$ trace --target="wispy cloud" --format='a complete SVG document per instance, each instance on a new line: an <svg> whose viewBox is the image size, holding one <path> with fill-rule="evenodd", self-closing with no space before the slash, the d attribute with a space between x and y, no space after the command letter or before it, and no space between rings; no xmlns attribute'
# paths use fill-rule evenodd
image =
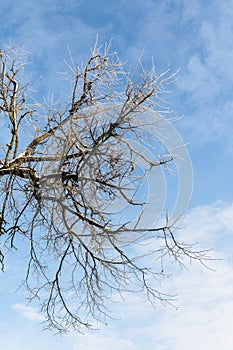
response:
<svg viewBox="0 0 233 350"><path fill-rule="evenodd" d="M82 335L75 335L70 337L70 341L72 344L72 350L80 350L78 349L87 350L91 349L100 350L109 350L110 347L111 349L112 350L135 350L138 348L137 347L133 340L125 339L119 334L112 332L106 331L102 331L104 332L100 334Z"/></svg>
<svg viewBox="0 0 233 350"><path fill-rule="evenodd" d="M198 1L199 5L204 12L197 12L197 16L192 15L192 36L183 62L187 67L183 66L181 76L178 81L177 86L181 93L180 97L181 109L189 111L190 118L189 119L186 111L186 120L189 131L199 140L198 145L202 144L208 141L216 141L221 140L227 144L230 140L230 135L233 129L232 114L232 89L233 69L231 63L233 59L233 23L232 25L233 4L228 1L205 3Z"/></svg>
<svg viewBox="0 0 233 350"><path fill-rule="evenodd" d="M44 318L43 317L38 311L38 310L31 306L27 306L22 304L14 304L12 307L12 308L25 318L32 321L43 321Z"/></svg>
<svg viewBox="0 0 233 350"><path fill-rule="evenodd" d="M40 93L46 95L48 90L59 89L56 72L63 70L63 61L68 43L74 55L74 59L85 56L98 33L101 41L113 39L113 46L130 64L135 62L145 46L145 61L153 55L159 71L170 64L173 69L181 68L176 84L177 89L172 108L185 117L182 121L186 139L199 148L208 142L221 142L221 148L230 150L233 154L232 143L233 121L232 117L233 103L232 92L233 70L233 4L230 0L214 1L191 0L174 2L170 1L138 0L126 2L123 0L112 3L102 0L98 8L92 6L97 1L91 0L87 2L68 0L64 4L57 0L43 0L38 3L27 0L23 0L18 4L3 0L0 11L2 18L0 38L3 44L10 38L17 43L24 42L32 52L33 69L46 79L40 83ZM232 258L233 234L233 203L216 202L212 205L198 207L192 210L183 224L184 229L176 233L184 240L200 242L200 247L214 248L213 255L225 260L212 262L211 266L217 271L210 271L197 264L190 267L190 271L177 272L174 277L165 282L163 290L178 295L176 304L179 309L157 305L154 310L137 295L126 296L126 300L115 305L114 316L119 316L121 321L109 321L109 326L98 332L83 335L71 334L61 340L48 333L42 333L37 323L43 319L34 307L17 303L13 305L14 319L5 333L6 326L1 320L1 347L11 350L29 349L34 338L38 340L32 349L69 348L73 350L86 349L140 350L146 348L153 350L182 350L232 348L233 344L231 327L233 310L233 262ZM223 181L219 168L230 173L225 160L220 163L211 146L204 156L201 151L197 158L202 160L198 173L204 168L208 168L205 174L208 183L213 182L212 188L217 194L216 183L226 186L225 192L230 193L232 186ZM206 186L202 176L197 186L202 189L206 198ZM97 23L95 19L95 12L101 13L101 20ZM85 18L85 6L89 6L88 11L90 16ZM210 169L217 168L216 172L212 174ZM24 328L26 322L30 332ZM23 316L25 323L19 322ZM8 127L2 123L0 127Z"/></svg>
<svg viewBox="0 0 233 350"><path fill-rule="evenodd" d="M209 266L216 270L211 271L198 264L192 264L189 271L185 270L179 272L165 283L165 289L172 294L177 293L177 299L174 303L176 307L165 307L157 305L155 309L145 303L136 295L126 296L125 303L121 302L115 306L114 314L120 317L121 321L112 321L108 327L92 335L87 335L83 337L79 335L69 338L74 340L74 350L78 349L76 342L83 348L87 349L88 345L96 349L104 349L111 344L120 350L130 349L137 350L144 348L164 350L171 349L176 350L197 349L206 349L217 350L224 344L225 348L230 349L233 345L231 325L233 310L233 263L231 249L233 242L233 205L219 202L212 205L199 207L191 211L184 223L184 229L178 234L191 241L199 241L203 247L213 247L212 257L224 259L209 262ZM226 241L229 248L226 250Z"/></svg>
<svg viewBox="0 0 233 350"><path fill-rule="evenodd" d="M122 57L132 64L136 61L145 47L145 62L154 56L159 72L170 64L173 70L181 69L177 82L176 103L174 109L186 117L182 123L188 132L199 139L199 144L219 138L225 139L232 131L233 126L231 114L232 100L231 96L233 72L232 64L233 54L233 26L232 22L233 4L227 0L204 3L200 0L180 1L174 7L170 1L164 1L160 3L150 0L129 2L126 6L122 1L106 6L105 1L101 1L102 8L96 6L96 2L92 1L87 3L70 1L63 5L58 1L51 2L44 0L39 4L25 0L18 6L14 5L2 8L4 15L4 25L1 35L2 39L12 38L16 43L25 42L26 46L32 51L32 60L37 74L46 77L39 85L44 94L48 91L62 89L62 85L58 83L56 72L64 69L63 59L67 54L67 44L71 47L75 60L81 56L85 56L94 42L98 33L101 41L113 39L113 47L117 49ZM96 21L95 12L101 21Z"/></svg>
<svg viewBox="0 0 233 350"><path fill-rule="evenodd" d="M113 316L117 320L109 320L109 325L98 331L94 331L84 335L72 333L64 337L60 340L49 332L42 333L40 327L37 322L43 319L34 307L21 304L14 304L13 309L27 321L32 337L39 340L33 348L40 350L42 345L46 350L52 344L56 344L57 349L66 347L73 350L94 348L95 349L108 350L110 345L112 350L140 350L145 347L154 350L185 350L205 349L218 350L222 343L226 349L233 347L231 324L233 309L233 262L231 248L233 244L233 204L219 201L210 205L201 206L192 210L183 223L183 229L177 232L181 239L192 242L196 241L200 243L199 248L213 248L212 257L224 259L208 262L215 271L211 271L198 264L192 264L189 270L179 271L178 266L174 277L164 281L163 291L172 294L177 294L177 299L174 303L175 307L170 306L164 307L158 303L154 309L137 294L125 295L125 301L117 299L117 303L112 306ZM24 324L17 322L17 333L13 333L16 340L9 349L20 350L24 345L26 349L28 340ZM3 343L11 342L12 335L9 331L4 335ZM151 260L151 265L155 264Z"/></svg>

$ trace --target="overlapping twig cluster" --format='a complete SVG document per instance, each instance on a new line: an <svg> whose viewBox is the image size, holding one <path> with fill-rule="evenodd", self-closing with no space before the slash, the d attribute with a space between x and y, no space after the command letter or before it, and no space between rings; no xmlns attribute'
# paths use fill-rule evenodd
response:
<svg viewBox="0 0 233 350"><path fill-rule="evenodd" d="M90 319L103 321L108 314L107 303L113 293L134 290L144 291L150 300L166 300L166 296L162 295L154 286L151 279L163 276L163 270L144 265L147 255L154 255L158 259L168 255L181 263L183 256L201 260L205 258L204 252L193 252L190 246L177 242L167 219L161 227L144 226L141 220L148 200L139 189L145 185L144 180L153 168L167 165L173 161L174 154L165 154L159 159L151 159L134 144L142 144L149 129L165 117L160 112L160 96L168 80L166 72L157 76L154 66L148 71L139 63L135 71L127 73L115 53L110 53L108 46L102 51L95 46L86 64L77 67L70 59L69 72L64 77L72 84L71 93L67 95L67 104L46 107L42 104L33 101L30 95L29 84L25 84L24 71L26 60L22 51L12 48L1 53L0 60L0 115L8 124L8 141L1 144L0 157L0 177L1 215L0 220L2 249L0 255L0 262L4 270L4 254L18 245L22 238L29 251L29 257L25 281L30 301L37 298L45 315L46 325L61 332L73 329L91 328ZM129 221L116 210L116 204L127 209L129 215L136 207L137 217ZM142 245L147 238L153 240L153 245ZM140 248L141 254L137 254L137 244Z"/></svg>

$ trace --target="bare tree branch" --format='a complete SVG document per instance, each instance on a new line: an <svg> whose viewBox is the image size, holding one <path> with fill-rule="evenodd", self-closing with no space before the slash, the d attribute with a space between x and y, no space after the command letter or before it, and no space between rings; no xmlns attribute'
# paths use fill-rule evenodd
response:
<svg viewBox="0 0 233 350"><path fill-rule="evenodd" d="M45 326L63 332L73 329L91 328L93 320L104 322L109 315L108 306L112 294L127 291L141 291L150 300L170 301L170 297L162 294L157 288L157 281L164 276L164 267L149 266L147 257L152 255L155 262L166 256L182 264L185 257L203 262L207 259L205 251L193 251L190 245L178 242L169 219L165 220L163 225L149 224L143 219L150 197L146 195L146 178L154 169L172 164L176 156L175 152L165 153L160 157L155 157L152 143L162 146L158 134L165 132L158 128L165 117L160 96L172 77L167 71L157 76L154 66L148 71L140 64L133 73L128 73L116 54L110 52L107 46L104 51L95 46L86 64L82 66L74 66L73 62L67 65L72 69L64 76L73 86L64 106L51 106L48 110L40 103L32 103L27 89L28 84L23 81L26 59L23 52L12 48L0 54L0 115L9 123L5 138L1 143L0 158L1 211L0 220L2 249L0 253L0 264L4 271L4 253L15 248L21 237L28 248L29 258L24 284L28 291L30 300L38 300L45 317ZM155 126L157 131L151 141L151 149L145 153L146 137ZM137 209L136 219L131 219L134 208ZM152 239L154 243L148 246L142 243Z"/></svg>

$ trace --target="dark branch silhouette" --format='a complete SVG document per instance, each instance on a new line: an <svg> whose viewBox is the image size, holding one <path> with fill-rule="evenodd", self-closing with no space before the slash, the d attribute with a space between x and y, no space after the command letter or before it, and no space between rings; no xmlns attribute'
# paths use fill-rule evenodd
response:
<svg viewBox="0 0 233 350"><path fill-rule="evenodd" d="M153 302L158 299L163 302L170 299L156 288L156 281L165 274L160 264L148 267L147 256L154 256L154 261L161 261L167 256L181 264L186 256L203 262L206 258L205 251L192 251L192 246L178 242L168 219L160 226L146 226L142 219L148 199L143 194L144 179L156 167L165 167L174 161L175 154L164 154L158 159L150 159L137 145L143 144L150 128L165 118L161 112L162 104L160 97L171 77L167 77L168 71L157 76L154 66L148 71L140 65L133 73L127 72L115 53L95 47L87 63L81 67L69 64L70 71L64 76L71 84L72 88L66 104L53 106L46 111L46 107L33 101L30 95L29 84L24 82L25 54L18 49L11 48L1 53L0 60L0 113L9 126L1 143L0 156L1 214L0 219L1 241L0 263L3 271L5 253L19 246L20 238L29 252L29 257L24 284L29 292L29 299L38 301L45 316L45 326L63 332L73 329L90 328L93 320L102 321L109 315L108 304L112 294L127 291L141 291ZM117 208L127 208L129 218L135 207L137 218L125 219ZM147 240L154 243L146 245Z"/></svg>

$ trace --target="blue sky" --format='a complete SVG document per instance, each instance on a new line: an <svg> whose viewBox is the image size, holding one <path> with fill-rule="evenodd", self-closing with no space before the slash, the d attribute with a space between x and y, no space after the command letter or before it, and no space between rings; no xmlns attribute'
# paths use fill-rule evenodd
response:
<svg viewBox="0 0 233 350"><path fill-rule="evenodd" d="M65 0L17 1L2 0L0 10L1 20L0 29L0 42L2 47L11 41L17 44L23 44L31 53L30 73L42 78L35 84L39 94L44 95L51 91L59 94L62 89L61 77L57 72L64 70L64 58L68 57L67 46L71 50L75 59L86 58L98 34L99 42L104 43L112 40L112 48L117 51L120 57L130 65L135 64L143 49L145 49L143 59L146 65L150 63L152 55L159 73L170 66L172 72L180 70L172 87L173 94L166 97L175 116L182 117L174 125L187 144L193 164L194 178L193 197L189 212L182 225L185 228L178 233L185 239L199 241L201 246L213 248L213 256L224 258L211 264L217 271L211 272L195 264L190 267L190 271L177 271L173 277L164 283L164 291L176 291L178 295L177 303L178 309L157 305L154 310L139 297L125 296L126 301L114 305L114 314L122 320L110 320L109 325L98 332L91 332L85 335L71 334L61 338L41 329L39 324L41 317L35 306L26 306L22 292L13 295L16 280L20 281L13 266L5 273L0 276L1 310L0 315L0 345L7 350L34 349L53 349L138 350L144 348L155 350L218 349L224 344L224 349L232 349L233 341L231 328L233 311L233 261L232 257L233 231L233 188L232 184L233 162L233 99L232 95L233 81L233 2L229 0L162 0L120 0L116 1L102 0Z"/></svg>

